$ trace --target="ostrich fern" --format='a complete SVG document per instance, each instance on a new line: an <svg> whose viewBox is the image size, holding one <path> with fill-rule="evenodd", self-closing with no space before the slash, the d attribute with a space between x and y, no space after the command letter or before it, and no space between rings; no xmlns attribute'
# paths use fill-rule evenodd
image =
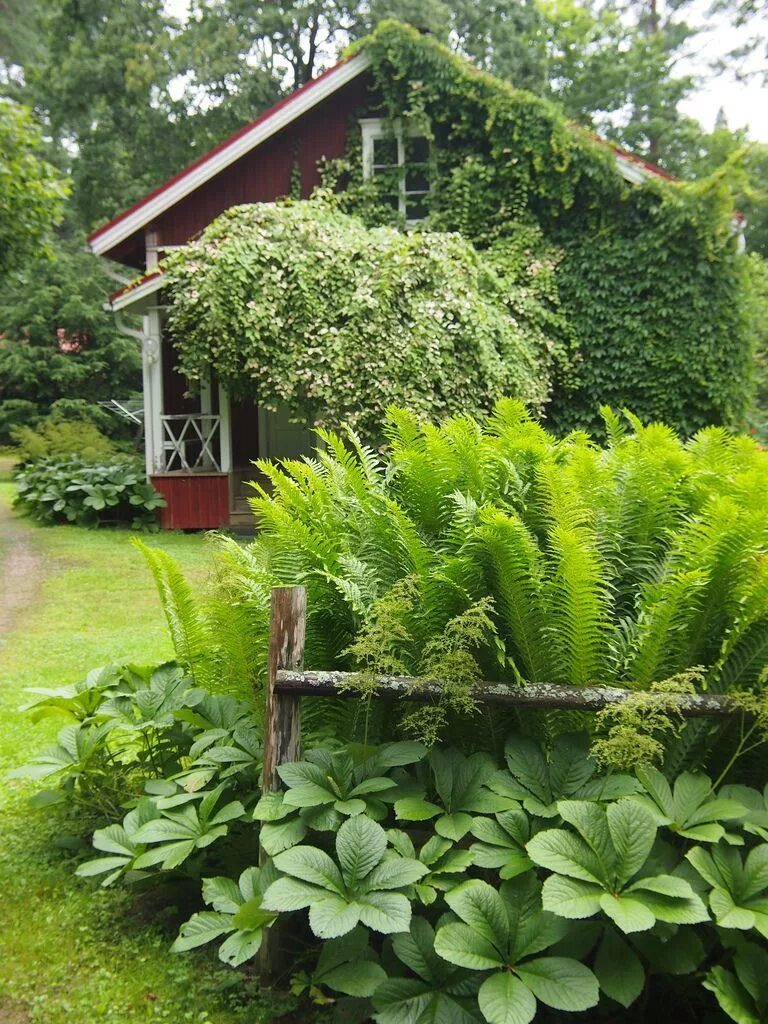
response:
<svg viewBox="0 0 768 1024"><path fill-rule="evenodd" d="M693 666L704 665L704 687L718 691L755 686L768 662L768 456L751 441L712 427L683 442L670 428L604 410L607 442L603 447L581 431L560 439L551 435L514 400L502 400L483 424L458 416L434 427L399 409L388 416L386 455L365 448L349 430L343 437L323 431L315 459L258 465L268 482L250 499L259 532L251 546L223 540L219 552L219 601L236 603L256 634L249 639L250 650L266 652L268 592L276 584L304 584L308 589L307 664L314 668L355 668L350 651L378 600L407 578L417 598L401 607L404 641L397 657L415 674L425 648L458 616L490 597L496 638L487 637L474 654L485 676L510 682L611 683L642 689ZM263 671L263 655L254 655L256 668Z"/></svg>

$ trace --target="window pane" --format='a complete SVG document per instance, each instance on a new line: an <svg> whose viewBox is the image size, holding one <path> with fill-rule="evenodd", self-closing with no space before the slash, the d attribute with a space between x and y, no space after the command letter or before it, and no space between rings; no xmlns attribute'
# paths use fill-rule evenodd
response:
<svg viewBox="0 0 768 1024"><path fill-rule="evenodd" d="M373 139L373 165L397 165L398 159L397 142L395 138L388 136Z"/></svg>
<svg viewBox="0 0 768 1024"><path fill-rule="evenodd" d="M406 192L426 192L429 188L429 184L425 168L421 167L414 167L407 170L405 182L405 188Z"/></svg>
<svg viewBox="0 0 768 1024"><path fill-rule="evenodd" d="M428 214L427 204L423 195L415 195L411 196L406 196L406 220L411 221L423 220Z"/></svg>
<svg viewBox="0 0 768 1024"><path fill-rule="evenodd" d="M406 163L423 163L429 160L429 143L427 139L422 137L409 137L405 139L405 157Z"/></svg>

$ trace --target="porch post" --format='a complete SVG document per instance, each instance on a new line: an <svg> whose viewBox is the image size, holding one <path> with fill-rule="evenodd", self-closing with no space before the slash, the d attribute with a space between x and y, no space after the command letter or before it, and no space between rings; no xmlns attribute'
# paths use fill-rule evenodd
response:
<svg viewBox="0 0 768 1024"><path fill-rule="evenodd" d="M164 471L165 465L162 418L163 407L162 352L161 314L159 307L149 308L144 318L144 331L145 339L142 349L146 466L147 475L151 476Z"/></svg>
<svg viewBox="0 0 768 1024"><path fill-rule="evenodd" d="M219 433L220 447L220 463L221 473L232 473L232 445L231 422L231 407L229 394L219 382L218 387L218 399L220 419Z"/></svg>

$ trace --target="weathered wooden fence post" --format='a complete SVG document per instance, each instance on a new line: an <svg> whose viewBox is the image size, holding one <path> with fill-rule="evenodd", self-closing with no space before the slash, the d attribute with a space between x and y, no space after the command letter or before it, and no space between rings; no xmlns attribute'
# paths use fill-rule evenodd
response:
<svg viewBox="0 0 768 1024"><path fill-rule="evenodd" d="M265 717L263 757L263 792L276 791L281 786L277 768L282 763L298 760L300 756L300 696L281 693L275 689L277 670L288 669L300 671L303 667L306 625L306 587L273 587L271 598L271 613ZM280 945L278 928L274 926L265 931L261 951L261 974L263 980L270 981L280 970ZM261 851L260 861L266 860L266 855Z"/></svg>
<svg viewBox="0 0 768 1024"><path fill-rule="evenodd" d="M302 670L303 664L306 623L306 587L277 587L272 590L270 636L265 717L263 769L263 792L279 789L280 782L277 770L278 764L298 760L300 756L300 697L278 692L275 687L277 671L283 669Z"/></svg>

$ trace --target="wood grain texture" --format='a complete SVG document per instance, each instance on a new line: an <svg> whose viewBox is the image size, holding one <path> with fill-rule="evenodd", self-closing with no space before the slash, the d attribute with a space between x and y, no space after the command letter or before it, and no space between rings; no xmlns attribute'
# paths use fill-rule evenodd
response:
<svg viewBox="0 0 768 1024"><path fill-rule="evenodd" d="M548 684L532 684L514 687L499 683L479 682L470 692L480 703L546 710L551 709L564 709L594 711L623 702L642 691L637 691L613 687L588 687ZM339 690L340 686L348 687L356 674L343 672L283 670L281 666L276 675L275 690L284 695L328 697L356 697L354 689ZM712 694L656 693L659 703L675 709L684 717L727 717L737 712L726 697ZM397 695L408 699L425 701L440 695L441 689L440 682L392 676L379 678L379 695Z"/></svg>
<svg viewBox="0 0 768 1024"><path fill-rule="evenodd" d="M306 624L306 589L302 587L279 587L272 590L270 638L265 716L263 775L263 791L272 791L279 788L278 765L300 759L300 695L277 691L275 686L278 670L301 671L303 664Z"/></svg>

